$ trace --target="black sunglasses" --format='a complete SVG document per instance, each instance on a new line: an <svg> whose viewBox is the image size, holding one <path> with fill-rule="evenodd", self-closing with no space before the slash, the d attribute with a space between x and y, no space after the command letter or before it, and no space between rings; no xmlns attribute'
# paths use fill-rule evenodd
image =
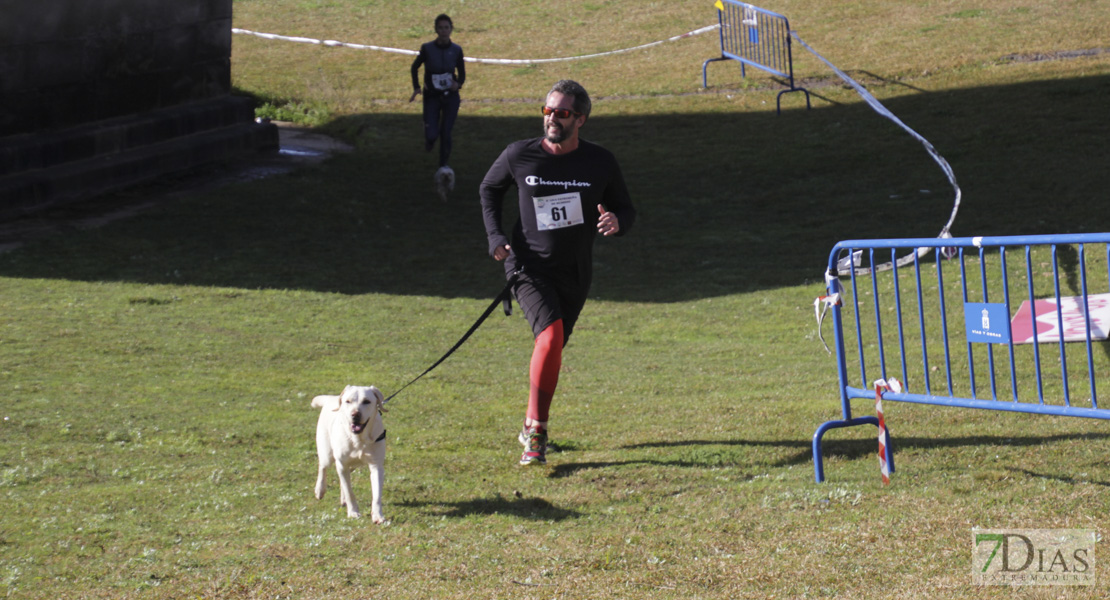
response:
<svg viewBox="0 0 1110 600"><path fill-rule="evenodd" d="M573 110L565 108L554 108L546 106L542 106L542 114L545 116L554 115L556 118L563 119L573 116L577 117L583 113L573 111Z"/></svg>

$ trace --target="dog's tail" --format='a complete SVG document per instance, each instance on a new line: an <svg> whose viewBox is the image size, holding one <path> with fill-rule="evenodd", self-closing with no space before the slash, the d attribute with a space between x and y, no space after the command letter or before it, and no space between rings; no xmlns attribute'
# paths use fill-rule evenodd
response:
<svg viewBox="0 0 1110 600"><path fill-rule="evenodd" d="M333 395L320 395L313 398L311 402L311 407L318 409L322 409L333 404L337 401L338 397Z"/></svg>

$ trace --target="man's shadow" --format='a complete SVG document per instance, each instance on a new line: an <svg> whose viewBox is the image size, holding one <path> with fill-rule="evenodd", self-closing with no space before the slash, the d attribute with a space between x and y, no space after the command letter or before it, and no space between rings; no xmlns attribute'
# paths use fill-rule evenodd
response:
<svg viewBox="0 0 1110 600"><path fill-rule="evenodd" d="M892 446L896 456L901 450L994 446L1024 447L1076 441L1093 441L1110 439L1110 434L1073 433L1042 436L966 436L947 438L903 437L892 435ZM785 448L796 450L791 456L767 464L771 469L808 464L813 460L811 440L756 440L734 439L730 440L682 440L670 442L656 442L623 446L622 450L663 449L696 446ZM756 469L758 465L715 456L713 462L682 459L636 459L615 461L567 462L556 465L548 476L552 478L564 478L583 471L635 465L646 465L689 468L711 468L732 467L742 470ZM877 452L877 442L871 438L863 440L825 440L823 444L824 458L834 457L851 460L875 456ZM1063 481L1072 481L1064 475L1049 475L1039 474L1015 467L1011 469L1031 476L1057 478Z"/></svg>

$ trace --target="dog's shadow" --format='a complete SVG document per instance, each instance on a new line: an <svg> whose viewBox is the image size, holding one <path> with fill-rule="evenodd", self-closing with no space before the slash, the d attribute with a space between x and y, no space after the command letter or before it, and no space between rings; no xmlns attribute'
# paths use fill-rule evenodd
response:
<svg viewBox="0 0 1110 600"><path fill-rule="evenodd" d="M408 500L396 503L400 506L430 510L440 516L448 518L462 518L474 515L508 515L524 519L538 521L560 521L581 516L579 512L557 507L545 499L516 496L508 498L498 494L492 498L481 498L457 502L428 502Z"/></svg>

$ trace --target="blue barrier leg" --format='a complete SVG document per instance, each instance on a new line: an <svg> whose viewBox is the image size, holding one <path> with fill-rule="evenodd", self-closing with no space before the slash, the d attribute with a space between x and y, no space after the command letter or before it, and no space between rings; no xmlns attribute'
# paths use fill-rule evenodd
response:
<svg viewBox="0 0 1110 600"><path fill-rule="evenodd" d="M823 458L821 443L823 435L829 430L866 424L878 425L877 417L866 416L847 420L829 421L818 427L813 436L812 448L816 483L824 482ZM890 433L888 428L885 442L887 463L890 471L894 472L893 452L890 440Z"/></svg>
<svg viewBox="0 0 1110 600"><path fill-rule="evenodd" d="M727 57L721 56L723 57L707 59L703 64L703 88L707 88L707 67L710 62L728 60Z"/></svg>
<svg viewBox="0 0 1110 600"><path fill-rule="evenodd" d="M781 115L781 100L783 95L788 93L801 91L805 93L806 102L807 106L807 110L811 109L811 104L809 91L804 88L793 88L780 92L777 96L777 112Z"/></svg>

